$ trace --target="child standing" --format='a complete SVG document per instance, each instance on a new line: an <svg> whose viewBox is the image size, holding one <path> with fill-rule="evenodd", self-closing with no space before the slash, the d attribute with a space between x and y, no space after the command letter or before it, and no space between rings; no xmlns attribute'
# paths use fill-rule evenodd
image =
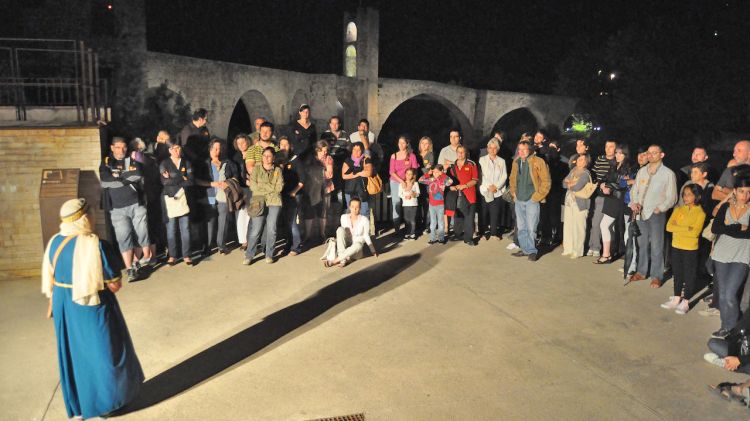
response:
<svg viewBox="0 0 750 421"><path fill-rule="evenodd" d="M416 170L412 168L406 169L404 180L401 184L399 190L399 196L401 199L404 217L408 230L404 238L406 240L416 240L416 218L418 207L419 186L416 179Z"/></svg>
<svg viewBox="0 0 750 421"><path fill-rule="evenodd" d="M671 253L674 282L674 295L660 307L667 309L674 309L677 314L686 314L689 309L689 301L696 292L696 286L697 264L699 260L698 245L705 218L705 213L700 205L702 192L701 186L695 184L684 185L681 194L684 204L675 208L666 226L667 231L673 233Z"/></svg>
<svg viewBox="0 0 750 421"><path fill-rule="evenodd" d="M442 164L436 164L431 171L425 174L420 178L419 182L428 186L429 201L430 229L430 239L427 244L433 244L438 243L445 244L444 202L445 198L444 193L446 188L452 184L452 179L448 177L444 172L444 168Z"/></svg>

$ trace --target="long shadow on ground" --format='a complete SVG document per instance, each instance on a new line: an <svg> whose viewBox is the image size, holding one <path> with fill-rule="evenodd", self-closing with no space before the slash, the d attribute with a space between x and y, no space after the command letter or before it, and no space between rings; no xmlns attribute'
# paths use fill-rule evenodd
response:
<svg viewBox="0 0 750 421"><path fill-rule="evenodd" d="M133 402L113 415L122 415L150 407L185 391L205 381L247 358L256 354L293 332L311 322L323 323L319 316L327 312L326 320L348 308L368 299L382 294L407 282L410 278L404 277L396 282L386 283L414 264L422 255L418 253L412 255L393 258L367 267L317 291L314 295L269 315L260 322L201 352L150 379L143 384L138 398ZM363 294L381 285L384 287L359 300L350 300L358 295Z"/></svg>

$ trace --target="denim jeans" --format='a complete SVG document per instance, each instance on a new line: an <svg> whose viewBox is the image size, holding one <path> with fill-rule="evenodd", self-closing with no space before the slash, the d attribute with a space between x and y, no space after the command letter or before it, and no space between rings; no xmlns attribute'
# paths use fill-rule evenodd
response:
<svg viewBox="0 0 750 421"><path fill-rule="evenodd" d="M248 231L248 238L246 254L246 259L251 259L255 256L256 246L263 232L265 236L265 254L266 258L273 258L273 254L275 245L277 220L281 210L281 206L267 206L265 214L251 219L250 228ZM265 225L265 231L263 229Z"/></svg>
<svg viewBox="0 0 750 421"><path fill-rule="evenodd" d="M715 274L714 279L716 283L720 284L719 293L719 306L721 322L721 328L728 330L734 328L739 320L740 312L740 303L739 292L746 280L748 271L748 265L740 263L724 263L715 261Z"/></svg>
<svg viewBox="0 0 750 421"><path fill-rule="evenodd" d="M536 247L536 232L539 220L540 208L539 203L532 200L526 201L516 201L515 205L518 239L519 245L525 254L536 254L538 251Z"/></svg>
<svg viewBox="0 0 750 421"><path fill-rule="evenodd" d="M220 202L216 201L213 205L207 204L207 215L206 219L208 240L206 245L210 248L217 245L219 249L225 249L228 224L227 223L229 214L228 210L228 206L226 202Z"/></svg>
<svg viewBox="0 0 750 421"><path fill-rule="evenodd" d="M283 211L284 213L287 232L286 235L292 238L287 238L287 242L286 246L288 250L297 252L298 254L301 250L301 236L297 219L300 207L300 196L292 197L287 196L283 198Z"/></svg>
<svg viewBox="0 0 750 421"><path fill-rule="evenodd" d="M639 252L637 267L637 272L650 278L655 278L662 282L664 273L664 241L666 218L666 213L661 213L657 214L653 213L647 220L636 220L642 236L637 238Z"/></svg>
<svg viewBox="0 0 750 421"><path fill-rule="evenodd" d="M720 358L726 358L729 354L729 341L725 340L726 339L711 338L708 343L708 348ZM736 371L746 374L750 374L750 365L740 365ZM736 357L738 355L732 355Z"/></svg>
<svg viewBox="0 0 750 421"><path fill-rule="evenodd" d="M430 236L430 241L444 241L445 226L444 225L444 205L429 205Z"/></svg>
<svg viewBox="0 0 750 421"><path fill-rule="evenodd" d="M390 182L390 193L392 208L392 219L395 231L398 231L400 227L402 218L401 211L402 213L401 199L399 195L400 189L400 183L392 180Z"/></svg>
<svg viewBox="0 0 750 421"><path fill-rule="evenodd" d="M191 242L189 219L189 213L183 216L175 218L169 218L167 225L167 237L169 256L175 258L180 257L176 242L177 240L176 233L177 225L179 225L181 246L182 252L181 257L185 258L190 256L190 240Z"/></svg>

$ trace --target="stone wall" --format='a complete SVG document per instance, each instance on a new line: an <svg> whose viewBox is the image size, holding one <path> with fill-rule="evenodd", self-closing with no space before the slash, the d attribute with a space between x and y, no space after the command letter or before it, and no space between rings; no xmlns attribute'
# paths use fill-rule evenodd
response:
<svg viewBox="0 0 750 421"><path fill-rule="evenodd" d="M53 168L77 168L81 170L80 181L81 194L91 203L95 215L98 233L104 233L103 213L99 211L100 191L98 176L98 168L100 161L100 150L99 129L95 127L61 127L55 128L30 127L26 128L0 128L0 232L0 280L24 278L38 279L43 251L39 195L42 170Z"/></svg>

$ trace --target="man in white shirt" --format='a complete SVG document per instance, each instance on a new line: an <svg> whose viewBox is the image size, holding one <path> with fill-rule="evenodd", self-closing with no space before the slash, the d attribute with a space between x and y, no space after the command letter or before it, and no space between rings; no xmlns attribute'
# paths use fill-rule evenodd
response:
<svg viewBox="0 0 750 421"><path fill-rule="evenodd" d="M639 255L636 273L630 277L630 281L639 281L651 277L651 288L660 288L663 282L664 262L664 236L667 212L677 203L677 192L676 177L673 171L663 165L664 153L660 145L650 145L647 152L649 163L638 171L635 182L630 193L631 201L630 205L641 233L638 242Z"/></svg>

